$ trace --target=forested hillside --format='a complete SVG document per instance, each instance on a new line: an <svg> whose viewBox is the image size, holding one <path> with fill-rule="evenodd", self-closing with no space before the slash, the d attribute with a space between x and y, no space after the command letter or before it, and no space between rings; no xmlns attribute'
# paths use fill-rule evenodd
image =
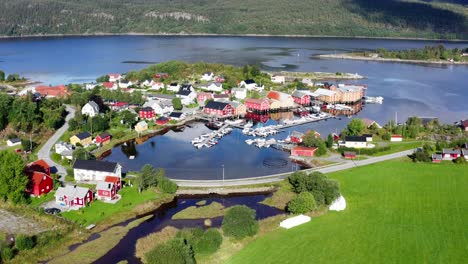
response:
<svg viewBox="0 0 468 264"><path fill-rule="evenodd" d="M415 37L459 39L468 39L468 5L466 0L293 0L284 1L274 0L101 0L0 0L0 35L12 36L38 34L82 34L105 33L173 33L256 34L363 36L382 37Z"/></svg>

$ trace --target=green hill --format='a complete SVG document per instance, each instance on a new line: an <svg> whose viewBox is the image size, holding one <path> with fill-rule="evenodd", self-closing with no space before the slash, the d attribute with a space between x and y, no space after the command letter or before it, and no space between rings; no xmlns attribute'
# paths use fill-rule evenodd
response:
<svg viewBox="0 0 468 264"><path fill-rule="evenodd" d="M0 35L12 36L38 34L83 34L106 33L172 33L250 34L299 35L364 36L379 37L413 37L459 39L468 39L468 6L464 0L326 0L291 0L287 1L271 0L119 0L0 0Z"/></svg>

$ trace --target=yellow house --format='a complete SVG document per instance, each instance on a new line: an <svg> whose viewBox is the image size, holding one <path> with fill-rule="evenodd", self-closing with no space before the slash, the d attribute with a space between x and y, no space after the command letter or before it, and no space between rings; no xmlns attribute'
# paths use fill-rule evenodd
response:
<svg viewBox="0 0 468 264"><path fill-rule="evenodd" d="M70 143L75 146L79 143L82 146L87 146L91 144L92 142L92 137L90 133L88 132L82 132L71 137L70 139Z"/></svg>
<svg viewBox="0 0 468 264"><path fill-rule="evenodd" d="M148 130L148 125L145 121L142 121L138 122L135 126L135 130L137 133L141 133L147 130Z"/></svg>
<svg viewBox="0 0 468 264"><path fill-rule="evenodd" d="M246 110L246 106L244 104L237 102L229 102L229 104L233 107L235 116L236 115L245 115L247 111Z"/></svg>
<svg viewBox="0 0 468 264"><path fill-rule="evenodd" d="M281 103L279 101L275 100L269 100L270 106L270 110L272 111L279 110L281 107Z"/></svg>

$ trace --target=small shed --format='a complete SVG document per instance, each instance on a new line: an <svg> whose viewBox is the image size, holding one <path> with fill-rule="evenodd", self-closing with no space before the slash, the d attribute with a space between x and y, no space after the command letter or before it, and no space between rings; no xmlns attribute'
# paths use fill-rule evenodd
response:
<svg viewBox="0 0 468 264"><path fill-rule="evenodd" d="M160 117L156 120L156 124L159 125L164 125L168 123L169 121L170 120L166 117Z"/></svg>
<svg viewBox="0 0 468 264"><path fill-rule="evenodd" d="M10 146L14 146L21 145L21 139L19 138L14 138L12 139L8 139L7 141L7 145Z"/></svg>
<svg viewBox="0 0 468 264"><path fill-rule="evenodd" d="M357 157L356 152L347 152L349 151L345 152L344 151L343 155L345 159L355 159Z"/></svg>

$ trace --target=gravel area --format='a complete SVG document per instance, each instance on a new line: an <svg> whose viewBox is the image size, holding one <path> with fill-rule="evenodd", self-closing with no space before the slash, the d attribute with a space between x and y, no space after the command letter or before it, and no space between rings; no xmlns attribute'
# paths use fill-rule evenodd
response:
<svg viewBox="0 0 468 264"><path fill-rule="evenodd" d="M22 216L17 215L3 209L0 209L0 231L9 234L20 234L18 233L27 234L37 234L48 229L44 227L39 223L32 219Z"/></svg>

